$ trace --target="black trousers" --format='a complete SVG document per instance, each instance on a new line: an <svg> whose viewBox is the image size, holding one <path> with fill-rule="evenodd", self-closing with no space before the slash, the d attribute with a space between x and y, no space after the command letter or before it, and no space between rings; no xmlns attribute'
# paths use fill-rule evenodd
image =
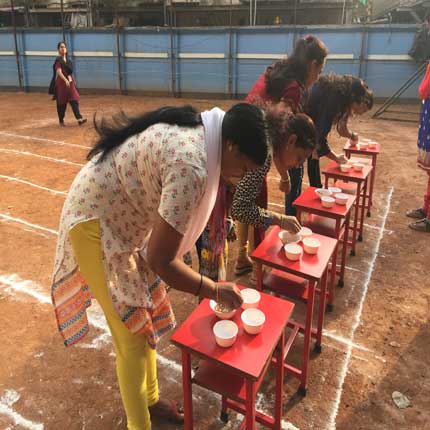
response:
<svg viewBox="0 0 430 430"><path fill-rule="evenodd" d="M304 165L297 168L289 169L290 180L291 186L291 192L285 195L285 214L296 216L296 211L292 203L300 196L302 187L302 183L304 172ZM319 188L323 188L322 187L320 172L319 160L313 159L311 155L308 160L308 174L310 186Z"/></svg>
<svg viewBox="0 0 430 430"><path fill-rule="evenodd" d="M69 101L70 104L75 117L77 120L82 119L82 115L80 114L79 107L79 103L76 101ZM67 104L61 105L57 104L57 110L59 121L60 123L64 122L64 119L67 107Z"/></svg>

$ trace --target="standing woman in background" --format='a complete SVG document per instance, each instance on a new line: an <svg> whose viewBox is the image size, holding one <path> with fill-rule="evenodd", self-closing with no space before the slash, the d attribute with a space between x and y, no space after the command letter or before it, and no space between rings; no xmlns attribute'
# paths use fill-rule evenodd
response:
<svg viewBox="0 0 430 430"><path fill-rule="evenodd" d="M347 163L346 155L334 153L328 144L328 137L334 123L340 136L353 140L357 140L359 136L348 129L348 121L351 115L360 115L369 111L373 106L373 93L363 80L349 75L342 75L330 74L319 79L312 88L304 106L305 113L313 119L317 132L317 152L308 158L308 173L310 186L320 188L322 187L320 172L319 158L326 157L340 164ZM286 196L286 214L295 215L294 201L301 194L302 182L302 175L293 176L291 191Z"/></svg>
<svg viewBox="0 0 430 430"><path fill-rule="evenodd" d="M409 210L406 214L407 216L416 220L416 221L410 223L409 227L414 230L424 232L430 232L430 139L429 135L430 131L430 65L429 63L424 78L419 87L419 95L422 101L420 124L418 135L418 140L417 144L418 148L418 157L417 161L418 167L425 171L427 174L427 189L424 198L423 206L417 209Z"/></svg>
<svg viewBox="0 0 430 430"><path fill-rule="evenodd" d="M294 114L300 112L303 92L317 80L323 68L328 51L324 44L316 36L308 35L298 40L292 54L287 59L279 61L266 69L252 88L245 101L259 106L266 110L277 111L285 111ZM265 231L269 224L267 221L268 193L266 178L271 165L271 157L269 157L264 166L257 171L246 175L238 187L234 197L232 212L233 218L239 221L238 226L239 253L235 268L235 274L239 276L252 270L253 265L248 253L248 240L249 226L252 225L251 233L255 238L250 240L252 249L262 241ZM276 167L281 176L279 189L284 192L290 192L290 177L288 171L283 166L279 158L275 156L273 160ZM255 187L261 190L257 198L257 204L260 209L260 217L250 217L249 213L254 213L255 202L250 201L251 189ZM291 220L293 224L297 221Z"/></svg>
<svg viewBox="0 0 430 430"><path fill-rule="evenodd" d="M88 120L83 118L79 110L79 104L80 96L76 87L75 80L73 73L73 63L67 56L67 47L64 41L58 43L57 47L59 55L56 59L53 66L53 71L54 73L48 93L52 94L57 103L57 110L60 126L65 126L64 121L65 114L67 107L67 102L71 105L74 115L77 120L79 125L83 125Z"/></svg>

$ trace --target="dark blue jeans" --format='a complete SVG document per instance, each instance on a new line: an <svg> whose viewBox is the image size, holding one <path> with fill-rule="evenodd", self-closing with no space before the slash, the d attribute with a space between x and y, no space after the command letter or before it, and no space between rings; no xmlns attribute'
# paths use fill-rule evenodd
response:
<svg viewBox="0 0 430 430"><path fill-rule="evenodd" d="M289 169L289 173L291 182L291 192L285 195L285 214L296 216L296 211L292 203L298 198L301 193L303 176L304 174L304 165L297 168ZM309 156L308 160L308 174L310 186L320 188L322 187L320 172L319 160L316 160Z"/></svg>
<svg viewBox="0 0 430 430"><path fill-rule="evenodd" d="M299 166L301 167L289 169L290 180L291 186L291 191L285 195L285 211L286 215L290 215L295 216L296 214L296 210L293 205L293 202L298 198L301 193L301 189L303 176L304 172L304 165Z"/></svg>

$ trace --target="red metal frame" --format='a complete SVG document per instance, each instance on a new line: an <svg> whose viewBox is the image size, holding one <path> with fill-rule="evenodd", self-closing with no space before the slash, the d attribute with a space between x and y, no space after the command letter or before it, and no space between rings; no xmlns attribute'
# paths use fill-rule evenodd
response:
<svg viewBox="0 0 430 430"><path fill-rule="evenodd" d="M324 234L335 238L342 243L342 253L340 270L337 270L338 246L333 255L330 273L330 282L328 290L328 303L333 306L334 300L336 274L339 275L339 285L343 286L346 261L346 254L348 243L348 237L350 226L350 219L351 209L355 202L356 196L349 196L349 200L345 206L336 205L332 208L324 208L321 203L320 199L315 193L316 187L308 187L293 203L296 208L297 217L300 222L302 213L307 213L316 215L335 220L335 226L334 231L327 232L315 229L316 233Z"/></svg>
<svg viewBox="0 0 430 430"><path fill-rule="evenodd" d="M309 282L307 289L305 324L301 324L291 319L287 325L293 330L286 342L284 348L287 353L291 347L298 333L303 331L304 335L304 347L301 367L300 369L291 365L284 360L285 370L291 375L301 380L300 391L304 394L306 393L308 378L310 355L311 338L316 337L316 350L320 351L322 343L322 332L324 320L327 292L328 267L338 243L337 239L327 237L316 234L314 236L320 240L322 244L320 249L321 261L318 261L319 267L322 271L315 271L311 276L309 266L301 272L300 263L288 261L285 256L281 257L279 254L279 247L274 246L275 243L280 242L278 237L279 227L274 227L251 256L257 264L257 289L261 291L263 288L263 274L262 266L264 265L307 279ZM312 323L315 298L317 284L320 284L320 299L318 315L318 321L316 330L312 328ZM287 283L285 283L285 287L281 294L288 296L291 291ZM264 287L270 290L270 285L265 284ZM279 292L279 288L273 291ZM311 261L312 257L308 259Z"/></svg>
<svg viewBox="0 0 430 430"><path fill-rule="evenodd" d="M373 166L364 166L363 172L354 172L346 173L342 172L336 162L332 161L321 173L325 176L325 187L329 187L329 180L333 179L334 181L339 180L356 183L357 184L354 217L354 223L352 229L351 255L356 255L356 246L357 238L360 242L363 238L364 215L365 209L369 206L366 206L367 191L367 187L369 176L373 170Z"/></svg>
<svg viewBox="0 0 430 430"><path fill-rule="evenodd" d="M283 358L285 354L285 329L295 304L262 293L260 307L266 314L266 323L261 334L255 336L247 335L240 326L237 340L234 346L227 349L217 346L213 335L208 333L216 319L209 306L208 300L204 300L193 312L172 337L172 342L182 349L182 376L184 391L185 430L193 430L192 383L221 394L221 410L225 417L229 408L244 415L245 418L239 428L249 430L255 430L257 422L273 430L281 430L284 371ZM273 417L255 410L256 393L261 384L268 369L272 363L276 368L275 409ZM200 365L194 376L191 375L191 355L195 355L201 358ZM232 318L239 324L241 310ZM249 361L251 355L257 362ZM270 315L269 310L273 310L274 314Z"/></svg>
<svg viewBox="0 0 430 430"><path fill-rule="evenodd" d="M377 144L376 148L370 149L360 149L356 147L358 146L352 147L348 142L344 148L345 153L347 158L350 159L352 154L363 155L367 157L371 157L373 170L372 171L370 180L368 197L367 216L371 216L371 209L373 205L373 197L374 187L376 175L376 170L377 158L381 151L381 147L380 144Z"/></svg>

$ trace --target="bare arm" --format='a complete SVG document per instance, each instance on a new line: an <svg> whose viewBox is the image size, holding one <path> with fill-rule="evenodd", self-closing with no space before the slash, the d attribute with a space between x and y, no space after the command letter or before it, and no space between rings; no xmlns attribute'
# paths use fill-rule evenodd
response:
<svg viewBox="0 0 430 430"><path fill-rule="evenodd" d="M62 72L61 68L58 68L56 71L57 76L58 76L65 82L67 86L70 86L70 82L69 81L64 75Z"/></svg>
<svg viewBox="0 0 430 430"><path fill-rule="evenodd" d="M179 258L177 258L177 253L183 236L178 232L159 215L158 216L151 234L149 241L147 256L148 263L151 269L160 276L163 281L167 284L178 290L216 300L217 298L217 288L219 301L234 309L238 308L242 303L241 294L235 284L231 283L216 283L194 271L189 267Z"/></svg>
<svg viewBox="0 0 430 430"><path fill-rule="evenodd" d="M349 114L345 114L339 121L337 125L337 130L340 136L343 137L347 138L352 139L354 134L349 130L348 125Z"/></svg>

